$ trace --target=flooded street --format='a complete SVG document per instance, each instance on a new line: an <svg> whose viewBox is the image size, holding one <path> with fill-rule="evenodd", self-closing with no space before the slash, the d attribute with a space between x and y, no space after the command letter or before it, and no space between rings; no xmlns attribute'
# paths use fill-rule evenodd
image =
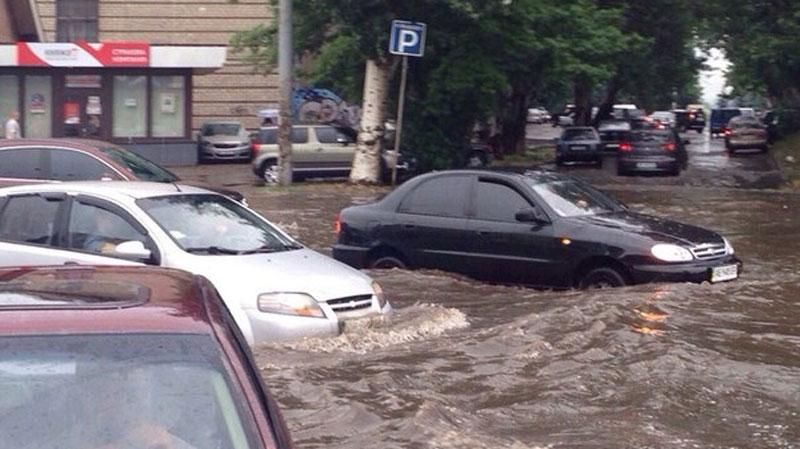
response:
<svg viewBox="0 0 800 449"><path fill-rule="evenodd" d="M777 190L757 190L776 187L781 178L769 156L758 154L727 157L718 141L691 134L690 168L677 178L618 178L609 159L602 170L573 166L566 170L614 194L635 210L710 228L728 237L744 263L744 273L738 281L714 285L658 284L592 291L544 291L484 284L446 273L395 270L370 272L383 286L397 312L391 320L349 323L340 337L261 346L255 352L264 379L280 403L298 448L800 448L800 203L800 194ZM228 186L244 193L251 206L311 247L328 254L335 238L332 225L336 213L346 205L370 201L388 190L312 182L283 189L258 186L247 165L214 165L176 170L183 178Z"/></svg>

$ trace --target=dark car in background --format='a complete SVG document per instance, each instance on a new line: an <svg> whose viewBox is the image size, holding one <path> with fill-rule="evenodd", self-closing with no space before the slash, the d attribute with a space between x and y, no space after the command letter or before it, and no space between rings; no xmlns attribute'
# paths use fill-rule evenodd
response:
<svg viewBox="0 0 800 449"><path fill-rule="evenodd" d="M16 185L49 182L102 180L141 181L168 183L180 182L179 177L165 168L127 149L107 142L84 139L17 139L13 140L0 140L0 187ZM198 185L241 202L245 201L243 195L236 191L202 185Z"/></svg>
<svg viewBox="0 0 800 449"><path fill-rule="evenodd" d="M702 133L706 126L706 121L705 112L701 109L696 109L688 111L688 124L685 129L690 130L694 130L698 133Z"/></svg>
<svg viewBox="0 0 800 449"><path fill-rule="evenodd" d="M598 167L602 166L603 158L601 151L601 145L600 136L594 128L590 127L568 127L563 132L556 145L556 164L560 166L567 162L594 162Z"/></svg>
<svg viewBox="0 0 800 449"><path fill-rule="evenodd" d="M743 114L739 108L723 108L721 109L713 109L711 112L709 127L709 131L712 138L723 135L729 121L733 118Z"/></svg>
<svg viewBox="0 0 800 449"><path fill-rule="evenodd" d="M620 202L577 179L554 172L538 171L523 174L472 170L455 170L426 174L413 178L375 203L350 207L342 210L337 219L338 240L333 249L334 258L358 268L431 268L461 273L477 279L495 282L567 288L609 287L648 282L720 282L737 278L741 264L727 240L713 231L631 211Z"/></svg>
<svg viewBox="0 0 800 449"><path fill-rule="evenodd" d="M685 147L686 141L682 140L674 129L667 130L641 130L628 133L627 140L619 144L617 163L617 169L618 175L626 175L636 172L665 173L676 176L688 165L688 153Z"/></svg>
<svg viewBox="0 0 800 449"><path fill-rule="evenodd" d="M258 449L292 447L287 429L278 407L264 386L251 353L224 304L206 279L177 270L120 267L59 267L0 269L0 388L4 392L0 402L2 447L48 449L73 448Z"/></svg>
<svg viewBox="0 0 800 449"><path fill-rule="evenodd" d="M742 115L731 119L724 131L725 147L730 154L734 154L737 149L758 149L765 152L769 149L769 134L765 125L756 116L746 116Z"/></svg>
<svg viewBox="0 0 800 449"><path fill-rule="evenodd" d="M631 123L626 120L606 120L600 122L597 129L601 142L601 148L603 151L614 152L618 151L619 143L624 140L626 135L631 129Z"/></svg>

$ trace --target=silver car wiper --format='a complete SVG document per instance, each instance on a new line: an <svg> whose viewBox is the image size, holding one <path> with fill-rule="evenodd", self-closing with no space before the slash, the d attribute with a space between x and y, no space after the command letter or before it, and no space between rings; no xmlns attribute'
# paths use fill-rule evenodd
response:
<svg viewBox="0 0 800 449"><path fill-rule="evenodd" d="M208 254L213 255L220 254L233 255L237 255L241 253L241 251L228 248L221 247L215 246L209 246L207 247L196 247L186 248L185 251L194 254Z"/></svg>

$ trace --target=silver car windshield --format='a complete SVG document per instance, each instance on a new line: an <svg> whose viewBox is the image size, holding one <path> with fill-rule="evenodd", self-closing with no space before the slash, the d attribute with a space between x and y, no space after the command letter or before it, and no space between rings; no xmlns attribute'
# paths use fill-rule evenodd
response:
<svg viewBox="0 0 800 449"><path fill-rule="evenodd" d="M165 447L180 449L260 449L252 418L244 412L242 392L232 382L210 337L182 335L134 335L18 336L0 338L0 388L4 392L0 401L0 433L3 447L25 449L76 449L110 447L128 448ZM159 446L150 440L157 435Z"/></svg>
<svg viewBox="0 0 800 449"><path fill-rule="evenodd" d="M561 217L574 217L595 215L599 214L617 212L625 209L624 205L618 201L584 183L570 180L538 183L534 181L529 181L532 189Z"/></svg>
<svg viewBox="0 0 800 449"><path fill-rule="evenodd" d="M231 254L246 254L278 252L302 248L300 244L285 235L236 202L220 195L210 194L198 194L194 195L172 195L141 199L136 202L149 216L161 226L182 249L190 253L210 255Z"/></svg>

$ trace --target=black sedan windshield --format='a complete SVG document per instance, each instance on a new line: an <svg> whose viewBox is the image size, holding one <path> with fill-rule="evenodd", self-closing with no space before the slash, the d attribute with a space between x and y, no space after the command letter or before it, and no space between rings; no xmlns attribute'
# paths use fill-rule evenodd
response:
<svg viewBox="0 0 800 449"><path fill-rule="evenodd" d="M571 180L561 180L552 182L540 183L530 180L530 186L548 205L554 211L561 217L574 217L616 212L624 209L624 205L618 201L584 183Z"/></svg>
<svg viewBox="0 0 800 449"><path fill-rule="evenodd" d="M299 248L300 245L237 203L223 196L210 194L198 194L196 195L175 195L141 199L136 203L163 228L182 249L188 252L199 254L246 254L260 252L276 252Z"/></svg>

